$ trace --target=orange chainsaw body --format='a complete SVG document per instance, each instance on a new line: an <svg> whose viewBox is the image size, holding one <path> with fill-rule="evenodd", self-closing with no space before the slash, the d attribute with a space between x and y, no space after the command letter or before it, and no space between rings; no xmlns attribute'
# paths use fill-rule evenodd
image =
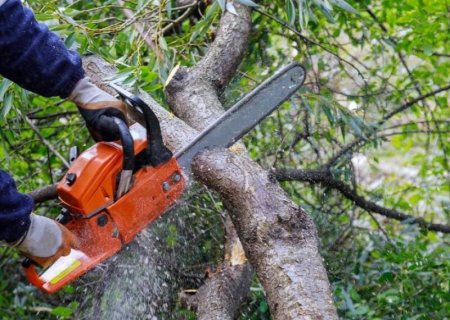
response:
<svg viewBox="0 0 450 320"><path fill-rule="evenodd" d="M61 203L69 212L72 218L65 226L80 240L80 246L72 258L54 270L52 274L45 274L48 270L38 274L33 265L25 268L26 274L30 282L42 290L51 293L60 289L120 250L124 244L130 243L140 231L166 211L181 195L185 187L185 182L180 169L174 157L157 167L144 166L134 173L131 189L119 199L114 199L116 190L117 178L121 171L122 165L122 145L115 142L99 142L81 154L73 163L64 177L59 183L57 189ZM147 139L142 136L134 139L135 154L139 154L147 145Z"/></svg>

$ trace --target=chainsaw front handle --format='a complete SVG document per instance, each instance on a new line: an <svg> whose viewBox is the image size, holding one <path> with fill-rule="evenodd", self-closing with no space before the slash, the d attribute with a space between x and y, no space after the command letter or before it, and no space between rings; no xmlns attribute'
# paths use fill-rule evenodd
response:
<svg viewBox="0 0 450 320"><path fill-rule="evenodd" d="M159 120L151 108L140 98L136 96L116 85L110 83L110 86L116 90L123 101L127 104L143 114L146 128L148 145L146 149L146 157L151 165L155 167L170 160L174 154L165 146L162 137Z"/></svg>
<svg viewBox="0 0 450 320"><path fill-rule="evenodd" d="M117 190L116 195L116 199L118 199L128 192L131 186L132 178L133 171L135 166L134 141L126 122L119 118L113 116L113 119L119 130L120 138L122 145L123 154L122 169L121 173L119 177L119 181Z"/></svg>

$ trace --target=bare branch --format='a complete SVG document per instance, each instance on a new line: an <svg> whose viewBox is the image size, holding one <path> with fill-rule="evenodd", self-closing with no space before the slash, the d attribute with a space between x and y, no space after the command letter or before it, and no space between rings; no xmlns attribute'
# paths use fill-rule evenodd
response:
<svg viewBox="0 0 450 320"><path fill-rule="evenodd" d="M155 53L158 57L162 57L162 54L158 47L152 39L153 35L152 29L147 25L142 23L136 22L134 22L134 26L136 30L144 41ZM116 1L122 8L123 6L122 10L124 14L128 19L132 19L134 17L134 13L129 9L124 7L125 5L124 1L120 0Z"/></svg>
<svg viewBox="0 0 450 320"><path fill-rule="evenodd" d="M196 8L197 6L197 1L196 1L191 5L189 6L187 10L183 13L176 19L170 23L165 26L161 31L160 33L163 35L164 35L168 34L170 30L171 30L177 26L190 16Z"/></svg>
<svg viewBox="0 0 450 320"><path fill-rule="evenodd" d="M449 85L442 87L422 95L409 101L408 101L384 116L382 119L377 122L376 126L379 127L385 123L391 118L397 114L403 112L417 103L445 91L450 90L450 83ZM345 146L336 154L330 158L327 165L330 166L334 164L343 156L352 150L356 147L366 143L371 140L366 139L376 135L376 129L371 132L366 133L366 138L361 137L353 141Z"/></svg>
<svg viewBox="0 0 450 320"><path fill-rule="evenodd" d="M24 119L31 128L36 134L44 145L48 147L48 148L53 154L59 158L66 168L69 168L70 166L68 162L54 147L51 143L49 143L34 124L27 116L23 116Z"/></svg>
<svg viewBox="0 0 450 320"><path fill-rule="evenodd" d="M41 203L50 200L57 199L58 195L56 190L57 184L53 184L53 185L46 186L35 190L29 193L28 195L30 195L33 199L35 203Z"/></svg>
<svg viewBox="0 0 450 320"><path fill-rule="evenodd" d="M338 191L347 198L355 203L356 205L365 210L377 213L386 217L410 224L416 224L425 229L446 233L450 233L450 225L430 223L421 218L411 216L393 209L383 207L370 200L364 198L349 186L340 180L334 178L329 170L325 167L320 167L322 168L310 170L288 169L277 169L273 172L277 180L282 181L300 181L312 183L319 183L326 187L329 187Z"/></svg>

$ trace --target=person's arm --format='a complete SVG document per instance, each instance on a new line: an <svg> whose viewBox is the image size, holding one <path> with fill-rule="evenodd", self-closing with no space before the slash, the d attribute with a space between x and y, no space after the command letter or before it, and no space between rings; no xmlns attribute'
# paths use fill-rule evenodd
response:
<svg viewBox="0 0 450 320"><path fill-rule="evenodd" d="M14 180L5 172L0 169L0 241L12 246L16 247L26 256L30 258L39 265L44 267L48 266L61 256L69 254L71 249L78 247L78 241L66 228L53 220L46 217L31 214L34 204L30 196L18 192Z"/></svg>
<svg viewBox="0 0 450 320"><path fill-rule="evenodd" d="M99 134L95 137L99 140L117 140L118 132L117 124L110 120L112 116L120 118L125 121L124 111L126 110L124 104L100 89L90 82L89 78L85 77L80 58L78 54L65 48L64 44L57 35L49 31L46 26L36 21L31 10L24 8L19 0L0 0L0 74L18 84L24 88L44 96L58 96L69 99L77 105L89 128ZM69 253L71 248L77 248L77 241L71 233L63 226L51 219L31 214L33 207L33 201L29 196L19 193L13 180L7 173L0 171L0 240L11 246L15 246L25 255L29 257L41 266L47 266L60 257Z"/></svg>
<svg viewBox="0 0 450 320"><path fill-rule="evenodd" d="M30 226L30 220L29 216L33 208L33 201L31 197L27 195L19 193L16 188L16 185L13 179L5 172L0 170L0 241L4 241L11 243L18 241L23 236Z"/></svg>
<svg viewBox="0 0 450 320"><path fill-rule="evenodd" d="M110 117L117 117L126 122L126 109L125 105L90 82L89 78L85 77L80 56L76 52L68 50L59 36L52 32L43 24L37 22L31 10L24 8L20 0L6 0L0 7L0 74L18 84L22 87L43 96L59 96L73 101L78 107L91 133L96 140L117 140L119 136L118 127Z"/></svg>
<svg viewBox="0 0 450 320"><path fill-rule="evenodd" d="M18 84L22 87L43 96L58 96L65 98L69 96L75 86L84 76L81 59L76 52L68 50L59 36L52 32L43 24L37 22L31 10L24 7L20 0L6 0L0 7L0 74Z"/></svg>

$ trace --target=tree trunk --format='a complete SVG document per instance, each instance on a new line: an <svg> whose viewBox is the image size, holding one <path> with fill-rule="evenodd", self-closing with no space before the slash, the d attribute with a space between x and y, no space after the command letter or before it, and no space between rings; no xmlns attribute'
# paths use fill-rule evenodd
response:
<svg viewBox="0 0 450 320"><path fill-rule="evenodd" d="M221 194L225 206L229 211L247 256L256 272L266 292L273 319L337 319L336 311L333 302L327 275L318 249L319 245L315 227L309 216L289 199L276 181L270 179L268 173L246 157L221 150L213 150L196 157L192 169L198 179Z"/></svg>
<svg viewBox="0 0 450 320"><path fill-rule="evenodd" d="M290 200L276 182L269 180L267 172L246 157L242 148L239 156L223 150L210 151L198 157L192 168L196 178L218 192L222 197L229 212L245 251L267 294L271 313L275 319L336 319L337 317L326 272L319 251L319 245L315 227L310 218ZM224 13L217 36L204 58L194 68L180 68L167 86L167 98L173 111L190 125L199 130L203 129L224 111L218 96L234 75L246 49L251 27L248 7L234 3L238 14Z"/></svg>

